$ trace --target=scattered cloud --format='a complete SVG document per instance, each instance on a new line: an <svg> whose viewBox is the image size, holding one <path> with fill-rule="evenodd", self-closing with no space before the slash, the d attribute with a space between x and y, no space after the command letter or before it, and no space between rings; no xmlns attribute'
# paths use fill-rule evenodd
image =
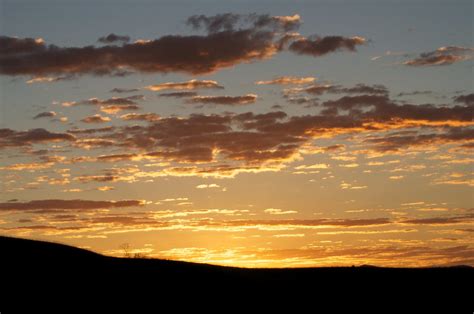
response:
<svg viewBox="0 0 474 314"><path fill-rule="evenodd" d="M216 184L201 184L196 186L197 189L203 189L216 188L220 188L220 185Z"/></svg>
<svg viewBox="0 0 474 314"><path fill-rule="evenodd" d="M297 212L298 211L290 210L285 210L274 208L267 208L269 209L265 209L264 212L273 215L279 215L296 214Z"/></svg>
<svg viewBox="0 0 474 314"><path fill-rule="evenodd" d="M76 140L76 137L71 134L67 133L57 133L48 131L42 128L33 129L26 131L17 131L6 128L0 130L0 148L29 146L37 143L58 142L63 141L67 141L71 142Z"/></svg>
<svg viewBox="0 0 474 314"><path fill-rule="evenodd" d="M215 81L209 80L198 80L194 79L186 82L170 82L154 85L150 85L143 88L153 91L172 90L184 90L207 89L224 89L224 87L220 85Z"/></svg>
<svg viewBox="0 0 474 314"><path fill-rule="evenodd" d="M461 95L453 97L454 101L457 103L463 103L467 105L474 105L474 93L470 93L472 94Z"/></svg>
<svg viewBox="0 0 474 314"><path fill-rule="evenodd" d="M183 98L197 96L197 92L171 92L169 93L164 93L157 95L160 97L168 97L179 98Z"/></svg>
<svg viewBox="0 0 474 314"><path fill-rule="evenodd" d="M225 105L246 105L251 104L256 102L258 96L254 94L249 94L241 96L194 96L186 100L186 103L191 104L204 104Z"/></svg>
<svg viewBox="0 0 474 314"><path fill-rule="evenodd" d="M144 121L157 121L161 119L161 116L155 113L131 113L120 116L120 118L123 120Z"/></svg>
<svg viewBox="0 0 474 314"><path fill-rule="evenodd" d="M33 119L46 118L52 118L56 116L57 115L56 112L52 111L47 111L49 112L42 112L33 117Z"/></svg>
<svg viewBox="0 0 474 314"><path fill-rule="evenodd" d="M113 88L113 89L109 91L112 93L132 93L137 92L141 89L135 88Z"/></svg>
<svg viewBox="0 0 474 314"><path fill-rule="evenodd" d="M306 54L318 56L342 50L355 51L355 47L365 43L366 39L357 36L353 37L331 36L306 38L294 32L302 25L300 15L286 16L274 16L254 14L242 15L228 13L211 16L197 15L188 18L187 23L196 30L205 30L205 35L167 35L156 39L140 40L128 44L130 37L112 34L99 38L99 42L107 44L103 46L63 47L47 44L41 39L8 37L4 36L0 37L0 75L30 75L34 77L45 77L51 75L59 75L63 76L89 74L100 76L124 76L134 72L151 73L182 72L193 75L210 73L242 63L247 63L267 59L286 48L298 54ZM117 42L123 45L111 45Z"/></svg>
<svg viewBox="0 0 474 314"><path fill-rule="evenodd" d="M98 114L94 114L96 115L86 117L82 119L81 118L81 122L86 123L102 123L109 122L112 120L108 117L105 117Z"/></svg>
<svg viewBox="0 0 474 314"><path fill-rule="evenodd" d="M100 106L122 106L137 105L137 101L146 99L143 95L132 95L134 96L122 97L113 97L108 99L102 100L98 98L92 98L76 102L77 101L67 102L62 102L62 106L67 107L71 107L83 105Z"/></svg>
<svg viewBox="0 0 474 314"><path fill-rule="evenodd" d="M408 60L403 63L404 65L411 66L436 66L449 65L469 59L473 58L474 48L470 48L455 46L449 46L445 47L440 47L434 51L422 53L414 59Z"/></svg>
<svg viewBox="0 0 474 314"><path fill-rule="evenodd" d="M352 52L356 51L356 46L365 44L368 41L365 38L357 36L352 37L334 36L327 36L323 37L315 36L314 37L304 38L300 38L292 42L289 46L289 50L298 54L306 55L310 55L316 57L322 56L332 52L342 51L344 50Z"/></svg>
<svg viewBox="0 0 474 314"><path fill-rule="evenodd" d="M266 81L256 81L255 84L258 85L292 85L309 84L314 82L317 78L313 77L305 77L285 76L282 76Z"/></svg>
<svg viewBox="0 0 474 314"><path fill-rule="evenodd" d="M0 203L0 211L23 211L46 210L81 210L104 209L114 208L133 207L141 206L143 201L135 200L111 201L99 201L75 199L70 200L52 199L48 199L44 200L34 200L26 202L12 202Z"/></svg>
<svg viewBox="0 0 474 314"><path fill-rule="evenodd" d="M118 42L122 43L126 43L130 41L130 37L129 36L121 35L117 35L113 33L110 34L99 38L98 41L99 42L105 44L112 44Z"/></svg>

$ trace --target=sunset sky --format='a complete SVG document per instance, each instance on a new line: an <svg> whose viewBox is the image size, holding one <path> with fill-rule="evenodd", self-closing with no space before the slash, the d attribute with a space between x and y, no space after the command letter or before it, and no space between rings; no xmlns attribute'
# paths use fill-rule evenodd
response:
<svg viewBox="0 0 474 314"><path fill-rule="evenodd" d="M247 267L345 266L367 264L383 266L474 265L474 184L473 1L342 1L46 1L0 0L0 234L56 241L120 257L127 242L131 252L153 257Z"/></svg>

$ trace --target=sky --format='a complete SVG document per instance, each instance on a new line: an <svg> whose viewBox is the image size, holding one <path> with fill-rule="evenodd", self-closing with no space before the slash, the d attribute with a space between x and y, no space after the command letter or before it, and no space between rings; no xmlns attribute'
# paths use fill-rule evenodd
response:
<svg viewBox="0 0 474 314"><path fill-rule="evenodd" d="M0 234L66 243L109 255L138 254L142 256L246 267L289 267L370 265L406 267L474 264L473 77L473 1L25 1L0 0Z"/></svg>

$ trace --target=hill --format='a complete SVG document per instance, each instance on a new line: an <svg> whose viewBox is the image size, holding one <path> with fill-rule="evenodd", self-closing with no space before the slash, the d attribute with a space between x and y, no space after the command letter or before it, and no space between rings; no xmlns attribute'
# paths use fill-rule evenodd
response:
<svg viewBox="0 0 474 314"><path fill-rule="evenodd" d="M351 267L265 269L250 269L154 259L134 259L109 257L67 245L38 241L6 237L0 237L0 246L3 274L2 285L8 287L10 292L19 291L23 294L37 296L44 294L62 295L79 291L94 294L105 292L130 298L137 296L158 295L162 297L179 294L184 296L211 295L246 295L250 297L269 295L312 295L322 302L327 301L326 296L352 296L348 299L372 297L391 298L395 293L403 295L405 299L418 299L427 294L432 298L440 297L447 301L449 295L459 301L468 300L469 287L474 281L474 268L466 266L431 268L384 268L369 266Z"/></svg>

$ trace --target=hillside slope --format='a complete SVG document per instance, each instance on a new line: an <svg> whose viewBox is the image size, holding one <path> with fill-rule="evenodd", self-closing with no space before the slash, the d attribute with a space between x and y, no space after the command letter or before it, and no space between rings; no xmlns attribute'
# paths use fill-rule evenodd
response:
<svg viewBox="0 0 474 314"><path fill-rule="evenodd" d="M311 295L325 302L325 296L349 295L353 297L374 297L391 298L394 293L404 295L405 298L418 298L426 294L433 298L439 297L445 300L450 296L460 301L468 301L468 288L474 281L474 269L466 266L443 268L402 269L370 267L295 268L291 269L248 269L153 259L130 259L109 257L66 245L7 237L0 237L0 252L2 252L3 285L10 287L9 293L19 289L26 295L57 294L65 294L80 290L87 293L96 294L105 291L118 295L137 296L154 295L158 294L162 297L168 295L182 295L235 294L251 296L274 294L283 295L288 294Z"/></svg>

